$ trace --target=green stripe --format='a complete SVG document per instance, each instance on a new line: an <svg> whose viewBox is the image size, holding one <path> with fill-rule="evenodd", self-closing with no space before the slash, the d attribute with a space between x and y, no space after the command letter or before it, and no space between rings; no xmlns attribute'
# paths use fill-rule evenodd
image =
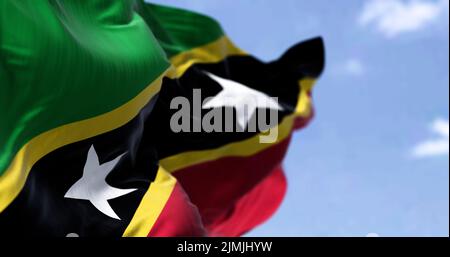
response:
<svg viewBox="0 0 450 257"><path fill-rule="evenodd" d="M94 117L112 110L124 104L133 98L159 76L169 65L164 53L144 20L133 9L135 2L131 0L116 1L104 0L75 1L71 0L50 1L46 0L0 0L0 176L7 169L12 159L21 147L37 135L62 125Z"/></svg>
<svg viewBox="0 0 450 257"><path fill-rule="evenodd" d="M140 13L142 16L152 29L169 58L186 51L214 42L224 35L224 33L219 23L213 19L207 16L193 12L181 9L151 4L143 4L140 9Z"/></svg>

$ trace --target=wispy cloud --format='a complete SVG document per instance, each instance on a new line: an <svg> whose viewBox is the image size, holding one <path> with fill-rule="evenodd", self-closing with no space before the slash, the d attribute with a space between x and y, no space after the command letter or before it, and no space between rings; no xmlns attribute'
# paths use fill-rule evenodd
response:
<svg viewBox="0 0 450 257"><path fill-rule="evenodd" d="M352 57L338 62L337 62L332 65L332 73L338 76L342 76L359 77L365 74L366 70L365 65L359 58Z"/></svg>
<svg viewBox="0 0 450 257"><path fill-rule="evenodd" d="M449 156L449 120L437 119L432 124L430 127L431 131L435 134L435 138L430 139L423 142L414 147L412 153L414 157L419 158L431 157L440 156Z"/></svg>
<svg viewBox="0 0 450 257"><path fill-rule="evenodd" d="M364 66L361 60L360 60L356 58L350 58L352 59L348 59L344 64L344 70L347 74L355 76L360 76L364 74L365 70Z"/></svg>
<svg viewBox="0 0 450 257"><path fill-rule="evenodd" d="M406 32L411 32L426 28L428 26L435 23L446 13L448 14L449 2L448 0L370 0L367 1L359 18L359 23L363 26L374 25L378 31L388 38L392 38Z"/></svg>

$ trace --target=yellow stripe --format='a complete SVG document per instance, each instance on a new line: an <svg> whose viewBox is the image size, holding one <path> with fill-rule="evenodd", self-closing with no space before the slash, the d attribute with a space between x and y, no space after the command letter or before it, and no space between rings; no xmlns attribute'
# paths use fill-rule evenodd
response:
<svg viewBox="0 0 450 257"><path fill-rule="evenodd" d="M312 108L312 104L310 94L313 87L315 83L315 79L311 78L307 78L300 81L300 94L298 99L298 103L296 109L296 114L301 117L307 117L311 115Z"/></svg>
<svg viewBox="0 0 450 257"><path fill-rule="evenodd" d="M31 140L20 149L5 172L0 178L0 213L15 199L23 187L31 169L36 162L46 155L55 150L69 144L87 139L113 130L122 126L132 120L140 111L160 90L163 76L162 75L133 99L115 110L93 118L65 125L51 130L39 135Z"/></svg>
<svg viewBox="0 0 450 257"><path fill-rule="evenodd" d="M155 181L151 183L149 189L144 196L133 217L123 235L125 237L146 237L153 227L163 210L173 191L177 180L164 170L161 167L158 171Z"/></svg>
<svg viewBox="0 0 450 257"><path fill-rule="evenodd" d="M176 68L168 72L167 76L172 79L179 78L193 65L199 63L216 63L221 61L230 56L243 56L248 54L243 51L235 46L226 36L224 36L214 42L191 50L180 54L170 59L171 64Z"/></svg>
<svg viewBox="0 0 450 257"><path fill-rule="evenodd" d="M272 144L264 144L260 143L260 134L243 141L232 143L229 144L216 149L197 151L187 152L166 158L160 161L160 165L170 172L175 172L187 167L205 162L217 160L226 157L245 157L254 155L285 139L289 136L293 126L294 114L284 118L282 123L278 127L279 131L278 137L276 142Z"/></svg>

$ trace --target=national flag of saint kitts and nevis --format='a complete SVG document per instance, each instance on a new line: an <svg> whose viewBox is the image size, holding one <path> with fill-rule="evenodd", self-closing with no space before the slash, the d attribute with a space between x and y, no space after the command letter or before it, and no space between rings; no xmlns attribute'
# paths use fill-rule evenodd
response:
<svg viewBox="0 0 450 257"><path fill-rule="evenodd" d="M293 46L277 60L268 63L262 62L236 47L224 33L219 24L209 17L189 11L148 3L140 0L108 1L104 0L72 1L0 0L0 228L3 235L28 236L127 236L240 236L268 219L277 209L284 197L287 182L282 168L282 162L294 131L307 125L313 116L312 89L324 66L324 47L320 37ZM250 129L262 116L276 114L276 121L264 129ZM277 131L275 139L269 142L261 142L261 138L268 133L267 129ZM248 99L261 99L270 104L261 105ZM184 99L186 104L174 104L174 99ZM217 122L210 130L201 125ZM180 116L181 110L182 106L188 115ZM232 119L230 123L225 114L230 114Z"/></svg>

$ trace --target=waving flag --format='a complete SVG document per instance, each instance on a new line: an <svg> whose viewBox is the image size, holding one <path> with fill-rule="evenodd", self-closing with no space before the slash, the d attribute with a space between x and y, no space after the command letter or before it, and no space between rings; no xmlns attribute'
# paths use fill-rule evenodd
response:
<svg viewBox="0 0 450 257"><path fill-rule="evenodd" d="M207 17L182 10L147 4L148 15L143 16L156 30L156 35L175 68L171 75L174 85L162 89L156 108L147 122L148 134L157 136L148 139L157 147L161 166L172 173L185 189L194 204L198 207L207 230L211 235L232 236L241 235L267 219L277 209L283 198L286 186L284 175L280 168L288 147L293 129L305 126L312 117L311 93L312 85L323 69L323 45L320 38L299 44L288 51L278 60L268 63L264 63L249 55L235 46L224 34L219 24ZM263 132L257 129L250 131L249 126L258 122L257 117L261 109L268 112L273 111L278 112L278 118L273 126L277 129L276 139L269 143L260 143ZM181 97L189 99L191 106L187 129L181 132L171 129L171 120L179 110L171 108L172 98ZM207 113L213 109L226 113L227 107L234 115L236 123L231 123L222 116L222 121L217 130L205 131L200 128ZM241 128L241 132L227 133L225 127ZM252 99L256 99L256 106L247 106ZM278 102L271 102L271 97L278 97ZM196 100L195 91L202 93ZM203 114L198 114L200 108ZM158 126L151 125L158 122ZM204 101L209 97L210 101Z"/></svg>
<svg viewBox="0 0 450 257"><path fill-rule="evenodd" d="M15 235L64 236L68 235L91 236L171 236L240 235L269 218L283 198L286 182L280 167L293 129L307 123L312 116L311 89L323 66L322 41L317 39L295 46L278 60L270 63L262 63L234 46L214 20L192 12L134 1L112 1L107 4L99 0L80 3L76 1L57 2L0 0L0 118L0 226L4 234ZM226 110L233 112L233 126L242 131L198 131L198 121L205 119L203 111ZM170 107L174 98L181 97L196 105L196 92L201 92L199 114L193 113L186 117L193 131L174 131L172 120L178 111ZM267 129L277 128L278 135L272 143L259 143L263 130L249 131L261 111L277 114L276 124ZM267 105L244 105L247 99L263 99Z"/></svg>

